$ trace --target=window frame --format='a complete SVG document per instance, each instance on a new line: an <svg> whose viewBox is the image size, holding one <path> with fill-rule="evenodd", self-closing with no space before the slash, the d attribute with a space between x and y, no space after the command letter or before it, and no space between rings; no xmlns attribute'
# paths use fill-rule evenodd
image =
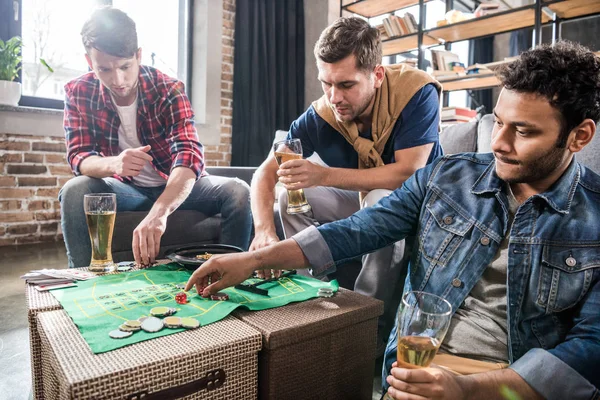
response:
<svg viewBox="0 0 600 400"><path fill-rule="evenodd" d="M183 60L184 72L184 81L186 89L191 87L192 70L191 65L193 55L192 36L194 23L193 16L193 0L180 0L176 3L179 8L179 22L186 22L182 25L180 24L178 28L179 35L178 46L178 60ZM22 32L22 0L10 0L0 2L0 39L5 41L15 36L23 37ZM54 99L36 96L31 96L21 95L18 106L51 109L64 109L64 100ZM112 0L95 0L98 6L114 4ZM22 83L22 69L14 82ZM189 97L191 101L191 90L186 90ZM17 15L17 20L13 17ZM14 12L16 6L16 13Z"/></svg>

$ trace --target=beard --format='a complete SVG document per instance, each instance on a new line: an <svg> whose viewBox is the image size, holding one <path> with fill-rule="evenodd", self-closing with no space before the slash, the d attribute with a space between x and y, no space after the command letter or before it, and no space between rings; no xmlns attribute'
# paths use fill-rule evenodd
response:
<svg viewBox="0 0 600 400"><path fill-rule="evenodd" d="M513 173L504 173L499 170L496 163L496 173L500 179L510 184L517 183L532 183L543 179L547 177L561 165L564 159L564 155L565 149L555 146L545 153L530 161L522 161L506 159L494 152L494 157L507 164L519 166L518 170Z"/></svg>
<svg viewBox="0 0 600 400"><path fill-rule="evenodd" d="M342 107L347 108L350 112L346 114L342 115L338 114L336 109L336 105L330 104L332 108L335 117L338 121L343 122L350 122L355 120L364 113L369 106L376 92L373 92L371 96L370 96L357 106L353 106L348 104L346 105L342 105Z"/></svg>

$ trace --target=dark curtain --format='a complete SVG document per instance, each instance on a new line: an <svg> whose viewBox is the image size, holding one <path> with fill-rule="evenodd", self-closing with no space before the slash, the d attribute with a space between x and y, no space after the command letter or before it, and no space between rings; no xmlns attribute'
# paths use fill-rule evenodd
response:
<svg viewBox="0 0 600 400"><path fill-rule="evenodd" d="M257 166L264 161L270 150L275 131L279 129L288 130L291 123L304 111L304 39L304 21L303 0L245 0L236 2L233 104L232 137L232 166Z"/></svg>
<svg viewBox="0 0 600 400"><path fill-rule="evenodd" d="M469 65L476 63L482 64L494 61L494 37L492 36L480 39L472 40L469 47ZM483 113L491 113L493 109L493 102L492 89L484 89L482 90L474 90L470 92L470 96L468 102L470 108L476 109L481 106L486 107L480 111Z"/></svg>

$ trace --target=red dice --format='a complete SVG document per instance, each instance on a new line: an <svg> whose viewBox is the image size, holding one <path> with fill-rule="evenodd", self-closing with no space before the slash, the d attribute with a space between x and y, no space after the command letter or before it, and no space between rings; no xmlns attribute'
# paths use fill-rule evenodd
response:
<svg viewBox="0 0 600 400"><path fill-rule="evenodd" d="M183 292L179 292L175 297L176 302L179 304L186 304L187 302L187 295Z"/></svg>

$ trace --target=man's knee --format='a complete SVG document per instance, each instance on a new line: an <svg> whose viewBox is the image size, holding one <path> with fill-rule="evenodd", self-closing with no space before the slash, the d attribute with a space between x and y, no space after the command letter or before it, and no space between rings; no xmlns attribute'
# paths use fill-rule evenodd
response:
<svg viewBox="0 0 600 400"><path fill-rule="evenodd" d="M61 204L64 204L81 199L81 204L83 204L83 198L85 194L96 193L103 190L103 183L102 179L85 176L77 176L66 182L64 186L60 189L58 197Z"/></svg>
<svg viewBox="0 0 600 400"><path fill-rule="evenodd" d="M235 205L235 208L243 208L249 206L250 193L250 189L248 184L244 181L238 178L231 178L224 186L227 200L231 202Z"/></svg>
<svg viewBox="0 0 600 400"><path fill-rule="evenodd" d="M364 208L370 207L374 205L380 200L385 197L389 195L392 191L385 189L374 189L369 192L363 199L361 203L361 209Z"/></svg>

